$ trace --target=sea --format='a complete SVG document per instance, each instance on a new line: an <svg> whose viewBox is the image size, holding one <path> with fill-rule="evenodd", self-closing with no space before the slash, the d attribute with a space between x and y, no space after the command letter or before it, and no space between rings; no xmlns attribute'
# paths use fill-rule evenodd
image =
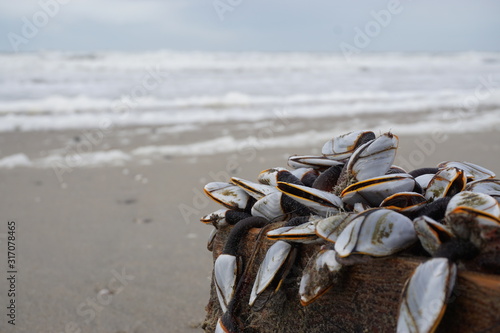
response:
<svg viewBox="0 0 500 333"><path fill-rule="evenodd" d="M163 51L132 53L116 52L79 53L45 51L33 53L0 53L0 136L15 133L20 135L32 133L52 135L70 131L127 130L128 142L133 141L134 135L144 135L144 129L155 127L158 133L174 133L180 138L207 126L220 128L227 124L263 124L278 117L297 121L332 120L332 129L300 132L284 131L265 142L269 148L299 144L303 140L321 142L336 134L366 127L380 131L391 130L400 134L427 133L438 127L441 131L458 132L497 131L500 124L500 54L471 52L455 53L364 53L347 58L337 53L218 53ZM229 131L219 131L207 139L187 143L182 140L166 142L152 142L143 147L124 148L100 146L91 151L88 165L97 165L138 155L173 154L192 155L234 151L244 139ZM65 152L44 152L38 156L22 151L14 152L0 147L0 167L33 166L47 166Z"/></svg>

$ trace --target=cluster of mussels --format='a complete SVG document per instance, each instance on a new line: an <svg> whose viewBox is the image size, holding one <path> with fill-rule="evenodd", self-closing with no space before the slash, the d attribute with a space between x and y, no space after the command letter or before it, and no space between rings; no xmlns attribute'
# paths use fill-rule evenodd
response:
<svg viewBox="0 0 500 333"><path fill-rule="evenodd" d="M257 183L234 177L228 183L214 182L205 185L204 193L226 208L204 216L201 221L215 227L209 242L209 250L216 232L222 228L231 228L226 244L214 264L214 280L220 305L224 313L217 323L216 332L242 332L233 310L234 296L243 270L237 251L239 242L251 228L263 228L266 237L276 241L268 250L255 277L249 303L257 312L276 293L294 263L298 244L322 243L320 250L310 260L303 271L299 287L301 305L308 305L330 288L343 266L356 264L363 258L389 256L419 244L432 257L418 266L406 283L402 295L397 326L397 332L432 332L438 326L455 283L457 264L481 256L484 266L498 274L500 234L500 181L493 172L474 164L465 162L444 162L433 168L422 168L408 172L393 164L398 144L398 137L390 132L377 136L371 131L357 131L338 136L326 142L322 149L322 156L291 156L288 161L290 170L279 167L260 172Z"/></svg>

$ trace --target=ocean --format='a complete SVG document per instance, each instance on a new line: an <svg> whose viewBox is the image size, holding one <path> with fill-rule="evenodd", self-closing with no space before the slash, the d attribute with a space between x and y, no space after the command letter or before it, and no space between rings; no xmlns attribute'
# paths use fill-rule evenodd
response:
<svg viewBox="0 0 500 333"><path fill-rule="evenodd" d="M101 145L93 148L83 166L157 154L199 155L236 150L247 138L239 135L241 126L259 128L279 118L296 121L331 121L331 126L321 125L317 130L301 133L299 128L280 132L263 143L266 147L301 146L303 141L320 143L335 135L361 128L412 134L427 133L437 129L447 132L473 132L497 129L500 124L500 53L403 54L397 53L361 54L347 59L341 54L315 53L219 53L162 51L135 53L106 52L84 53L48 52L0 54L0 135L31 133L66 133L70 131L119 131L124 138L120 147ZM65 152L55 151L36 154L20 151L14 152L0 147L0 167L31 166L47 166ZM155 135L162 134L181 138L207 127L216 129L204 139L196 141L156 140L141 147L125 144L137 136L147 134L148 128L155 127Z"/></svg>

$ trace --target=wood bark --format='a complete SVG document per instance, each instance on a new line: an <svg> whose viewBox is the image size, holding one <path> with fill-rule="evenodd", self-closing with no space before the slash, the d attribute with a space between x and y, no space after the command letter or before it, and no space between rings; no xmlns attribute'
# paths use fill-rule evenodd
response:
<svg viewBox="0 0 500 333"><path fill-rule="evenodd" d="M240 306L235 314L243 325L245 333L264 332L289 333L296 332L322 333L327 332L395 332L400 301L404 284L419 263L429 259L428 257L408 256L395 256L373 259L346 268L335 285L313 303L305 307L300 304L298 288L302 272L310 257L320 249L321 244L299 245L299 253L296 263L281 288L260 312L252 311L248 305L249 294L258 268L267 250L274 242L263 237L257 242L260 229L252 229L240 244L239 250L245 264L248 268L246 280L236 296ZM458 278L444 316L436 332L492 332L500 332L500 276L469 271L459 266ZM205 332L214 332L217 320L222 315L212 278L210 299L206 307L207 314L204 326ZM213 255L214 261L221 252L230 230L219 230L214 242ZM259 245L253 263L249 262L257 243Z"/></svg>

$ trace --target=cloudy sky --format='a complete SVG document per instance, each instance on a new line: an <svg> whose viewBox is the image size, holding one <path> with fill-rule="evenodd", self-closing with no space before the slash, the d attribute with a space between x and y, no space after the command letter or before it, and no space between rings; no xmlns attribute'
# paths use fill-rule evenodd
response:
<svg viewBox="0 0 500 333"><path fill-rule="evenodd" d="M0 52L48 50L81 51L114 50L135 51L164 49L185 50L232 51L340 51L351 46L360 52L381 51L500 51L500 0L426 0L402 1L398 7L395 0L382 1L376 0L353 1L323 0L118 0L30 0L16 1L0 0Z"/></svg>

